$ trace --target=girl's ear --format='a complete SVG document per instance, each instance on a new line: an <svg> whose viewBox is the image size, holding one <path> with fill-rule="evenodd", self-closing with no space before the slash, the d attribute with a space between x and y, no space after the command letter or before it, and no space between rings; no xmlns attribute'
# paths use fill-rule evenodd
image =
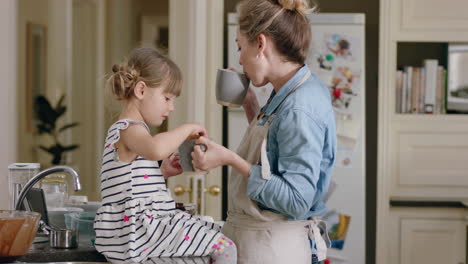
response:
<svg viewBox="0 0 468 264"><path fill-rule="evenodd" d="M143 97L145 93L146 85L143 81L139 81L135 86L133 92L136 98L140 100L144 98Z"/></svg>

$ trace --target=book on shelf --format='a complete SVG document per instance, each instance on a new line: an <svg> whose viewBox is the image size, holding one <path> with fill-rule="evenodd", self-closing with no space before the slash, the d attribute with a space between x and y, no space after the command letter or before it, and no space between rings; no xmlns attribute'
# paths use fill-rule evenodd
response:
<svg viewBox="0 0 468 264"><path fill-rule="evenodd" d="M396 98L395 102L397 104L395 105L397 114L398 113L402 113L403 111L402 107L400 107L404 104L402 103L403 101L403 82L405 81L403 77L403 72L402 70L398 70L396 74Z"/></svg>
<svg viewBox="0 0 468 264"><path fill-rule="evenodd" d="M406 66L405 69L406 74L407 74L405 91L405 95L406 99L405 98L406 104L404 108L404 112L402 113L409 113L411 110L411 104L412 100L411 99L412 91L413 67L411 66Z"/></svg>
<svg viewBox="0 0 468 264"><path fill-rule="evenodd" d="M431 59L428 59L424 60L424 67L426 70L425 88L426 87L424 102L424 112L427 113L434 113L434 109L436 102L436 95L437 79L438 75L437 74L438 60Z"/></svg>
<svg viewBox="0 0 468 264"><path fill-rule="evenodd" d="M425 84L426 84L426 80L427 72L425 68L421 68L420 79L419 85L420 83L419 90L418 111L418 113L425 113L425 100L426 88L427 88Z"/></svg>
<svg viewBox="0 0 468 264"><path fill-rule="evenodd" d="M395 105L397 113L428 114L445 114L446 71L442 66L438 65L438 60L432 59L427 59L423 61L423 67L407 66L403 66L398 69L395 76L396 96Z"/></svg>
<svg viewBox="0 0 468 264"><path fill-rule="evenodd" d="M412 79L411 96L411 108L410 112L413 113L418 113L419 111L419 106L420 94L419 96L420 88L420 84L421 68L415 67L413 69Z"/></svg>
<svg viewBox="0 0 468 264"><path fill-rule="evenodd" d="M436 96L435 113L441 114L445 114L446 112L446 92L447 70L445 70L442 66L438 66L437 69L437 77Z"/></svg>

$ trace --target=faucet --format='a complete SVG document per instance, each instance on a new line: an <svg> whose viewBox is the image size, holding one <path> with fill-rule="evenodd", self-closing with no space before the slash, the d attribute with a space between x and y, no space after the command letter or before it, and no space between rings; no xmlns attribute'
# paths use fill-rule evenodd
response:
<svg viewBox="0 0 468 264"><path fill-rule="evenodd" d="M74 181L74 190L76 191L81 190L81 182L80 184L78 173L72 168L68 166L55 166L50 168L49 168L42 171L37 174L28 181L23 188L20 193L16 202L15 206L15 210L21 210L21 206L26 196L26 195L35 184L44 177L53 173L60 172L66 172L72 176Z"/></svg>

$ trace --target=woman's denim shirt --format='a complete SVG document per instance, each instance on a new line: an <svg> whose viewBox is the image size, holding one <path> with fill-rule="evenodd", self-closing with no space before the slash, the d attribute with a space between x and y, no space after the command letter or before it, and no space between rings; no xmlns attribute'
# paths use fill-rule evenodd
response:
<svg viewBox="0 0 468 264"><path fill-rule="evenodd" d="M336 151L336 125L328 87L321 82L314 73L292 93L287 96L290 91L300 82L309 69L305 64L276 94L273 90L268 103L261 110L266 116L261 119L258 125L263 125L276 108L275 115L268 132L267 141L267 152L271 173L271 179L266 180L261 177L261 163L252 166L248 179L247 194L252 200L257 201L261 209L267 209L284 215L291 220L303 220L313 216L321 216L327 211L323 199L328 189L335 159ZM284 102L280 105L284 98Z"/></svg>

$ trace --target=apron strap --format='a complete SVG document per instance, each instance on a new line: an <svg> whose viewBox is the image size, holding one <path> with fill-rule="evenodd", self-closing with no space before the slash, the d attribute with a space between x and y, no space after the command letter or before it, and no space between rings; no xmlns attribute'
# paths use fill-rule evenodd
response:
<svg viewBox="0 0 468 264"><path fill-rule="evenodd" d="M314 240L316 245L317 252L317 256L319 261L326 259L327 249L331 244L328 234L327 226L326 222L322 220L317 217L313 217L310 221L309 228L309 239Z"/></svg>
<svg viewBox="0 0 468 264"><path fill-rule="evenodd" d="M271 178L270 166L267 155L266 149L267 141L266 137L265 137L262 142L261 149L261 163L262 165L261 170L261 174L262 178L266 180L270 180Z"/></svg>
<svg viewBox="0 0 468 264"><path fill-rule="evenodd" d="M261 173L262 178L266 180L270 180L271 178L270 165L268 160L266 148L267 144L267 137L265 137L262 142L260 158L262 166ZM308 79L311 74L309 69L304 76L298 84L293 88L273 111L268 120L266 123L269 124L272 122L275 117L275 112L288 96L292 94L297 88L298 87ZM261 113L257 116L257 120L259 120L265 116L265 113Z"/></svg>

